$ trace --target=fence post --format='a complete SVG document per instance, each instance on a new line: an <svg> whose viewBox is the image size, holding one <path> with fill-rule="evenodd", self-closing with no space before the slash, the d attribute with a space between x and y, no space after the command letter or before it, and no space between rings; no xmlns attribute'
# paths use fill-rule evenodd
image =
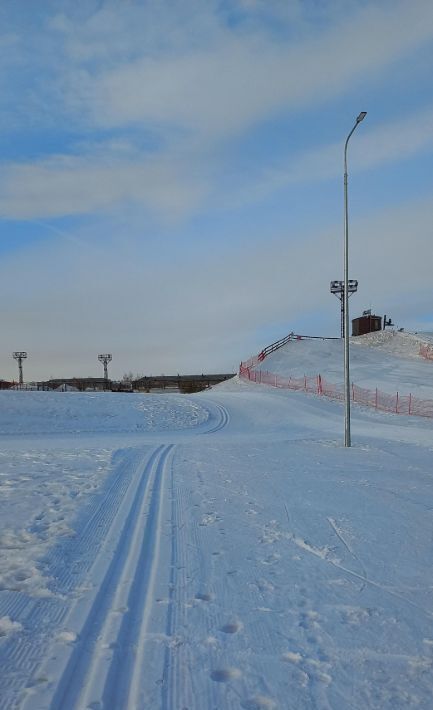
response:
<svg viewBox="0 0 433 710"><path fill-rule="evenodd" d="M412 396L410 392L409 397L409 405L408 414L411 415L411 410Z"/></svg>
<svg viewBox="0 0 433 710"><path fill-rule="evenodd" d="M377 411L378 401L378 390L376 386L375 395L375 408Z"/></svg>
<svg viewBox="0 0 433 710"><path fill-rule="evenodd" d="M397 391L396 396L396 413L398 413L398 404L399 398L399 394Z"/></svg>
<svg viewBox="0 0 433 710"><path fill-rule="evenodd" d="M275 373L275 382L274 386L277 387L277 376Z"/></svg>
<svg viewBox="0 0 433 710"><path fill-rule="evenodd" d="M352 401L355 401L355 394L354 383L352 383Z"/></svg>
<svg viewBox="0 0 433 710"><path fill-rule="evenodd" d="M306 392L307 388L307 379L305 375L304 376L304 389Z"/></svg>

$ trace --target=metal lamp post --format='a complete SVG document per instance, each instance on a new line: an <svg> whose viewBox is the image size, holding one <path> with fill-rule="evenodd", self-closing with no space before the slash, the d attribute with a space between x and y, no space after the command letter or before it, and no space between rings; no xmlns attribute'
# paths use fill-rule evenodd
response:
<svg viewBox="0 0 433 710"><path fill-rule="evenodd" d="M344 443L345 447L351 447L350 417L350 377L349 354L349 297L348 256L348 184L347 161L347 150L349 140L360 122L364 120L367 112L361 112L358 116L354 125L345 142L344 155L344 391L345 413L345 426Z"/></svg>

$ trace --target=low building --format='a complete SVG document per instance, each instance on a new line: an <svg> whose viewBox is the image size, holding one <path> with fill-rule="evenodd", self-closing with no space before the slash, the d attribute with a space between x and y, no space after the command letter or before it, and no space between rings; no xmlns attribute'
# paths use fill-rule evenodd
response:
<svg viewBox="0 0 433 710"><path fill-rule="evenodd" d="M180 375L170 376L145 376L138 379L132 383L135 391L140 391L145 392L156 391L160 392L167 391L178 391L184 393L192 393L207 389L226 380L233 378L236 373L225 373L223 374Z"/></svg>
<svg viewBox="0 0 433 710"><path fill-rule="evenodd" d="M382 317L370 313L372 312L364 312L362 316L352 320L352 336L358 336L363 335L368 333L382 330Z"/></svg>

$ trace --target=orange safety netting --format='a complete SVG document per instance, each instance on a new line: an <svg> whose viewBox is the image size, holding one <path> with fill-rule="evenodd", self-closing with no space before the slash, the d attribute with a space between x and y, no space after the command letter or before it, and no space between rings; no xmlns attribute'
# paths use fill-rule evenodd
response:
<svg viewBox="0 0 433 710"><path fill-rule="evenodd" d="M327 382L320 374L313 377L304 376L300 378L286 377L264 370L254 369L258 362L258 358L251 358L240 366L239 374L241 378L258 383L270 385L274 387L298 390L314 394L326 396L333 399L344 400L344 385ZM397 392L393 396L377 389L373 390L360 387L352 383L351 388L351 400L362 405L374 408L381 411L392 412L399 414L433 417L433 400L425 400L415 397L411 394L407 395L402 395Z"/></svg>

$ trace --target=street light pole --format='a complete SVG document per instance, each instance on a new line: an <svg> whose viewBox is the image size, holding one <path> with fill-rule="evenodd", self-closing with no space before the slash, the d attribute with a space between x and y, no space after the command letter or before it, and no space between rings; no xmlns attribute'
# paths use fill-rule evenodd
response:
<svg viewBox="0 0 433 710"><path fill-rule="evenodd" d="M348 184L347 161L347 151L349 140L360 122L365 118L367 112L361 112L358 116L354 125L345 142L344 155L344 391L345 413L345 424L344 443L345 447L351 447L350 415L350 376L349 353L349 305L348 248Z"/></svg>

